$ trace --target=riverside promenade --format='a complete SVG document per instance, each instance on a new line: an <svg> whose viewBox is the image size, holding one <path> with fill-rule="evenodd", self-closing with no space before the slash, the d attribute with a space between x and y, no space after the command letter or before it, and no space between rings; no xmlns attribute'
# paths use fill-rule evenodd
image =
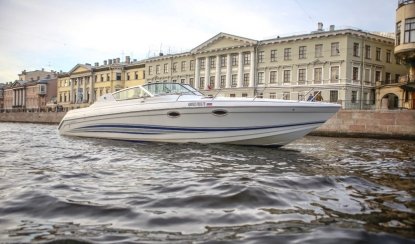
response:
<svg viewBox="0 0 415 244"><path fill-rule="evenodd" d="M374 111L362 110L340 110L322 126L311 133L311 135L325 136L348 137L402 139L415 140L415 110L378 110ZM0 113L0 122L12 122L39 123L58 124L64 116L66 112L12 112L8 113Z"/></svg>

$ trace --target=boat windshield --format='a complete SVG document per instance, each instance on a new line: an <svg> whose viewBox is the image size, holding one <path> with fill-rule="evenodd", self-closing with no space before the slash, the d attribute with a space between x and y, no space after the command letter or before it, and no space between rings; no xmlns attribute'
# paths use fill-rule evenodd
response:
<svg viewBox="0 0 415 244"><path fill-rule="evenodd" d="M189 85L185 84L171 83L154 83L152 84L147 84L142 86L138 86L125 89L116 92L112 94L115 100L119 101L123 100L136 99L140 98L147 97L162 95L176 94L183 95L197 95L202 96L202 94L195 89Z"/></svg>
<svg viewBox="0 0 415 244"><path fill-rule="evenodd" d="M188 95L203 95L195 89L189 85L185 84L173 83L152 83L154 84L149 84L143 85L144 90L145 89L154 96L171 94Z"/></svg>

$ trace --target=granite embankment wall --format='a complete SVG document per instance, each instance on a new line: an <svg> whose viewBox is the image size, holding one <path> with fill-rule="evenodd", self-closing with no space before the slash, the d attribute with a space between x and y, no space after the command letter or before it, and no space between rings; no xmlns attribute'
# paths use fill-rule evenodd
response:
<svg viewBox="0 0 415 244"><path fill-rule="evenodd" d="M311 133L311 135L348 137L360 137L383 138L391 138L415 140L415 110L399 110L377 111L345 110L341 110L323 125ZM65 114L65 112L45 112L41 113L29 112L15 112L11 113L0 113L0 122L16 122L39 123L49 123L58 124Z"/></svg>
<svg viewBox="0 0 415 244"><path fill-rule="evenodd" d="M58 124L67 112L10 112L8 113L0 113L0 122L16 122L35 123L39 123Z"/></svg>
<svg viewBox="0 0 415 244"><path fill-rule="evenodd" d="M348 137L359 137L382 138L390 138L415 140L415 110L388 110L384 111L348 110L341 110L330 119L322 126L311 133L311 135Z"/></svg>

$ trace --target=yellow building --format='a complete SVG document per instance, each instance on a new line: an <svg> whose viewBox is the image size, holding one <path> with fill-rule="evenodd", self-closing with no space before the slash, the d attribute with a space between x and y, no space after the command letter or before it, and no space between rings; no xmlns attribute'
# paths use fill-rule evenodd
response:
<svg viewBox="0 0 415 244"><path fill-rule="evenodd" d="M110 93L129 87L137 85L144 84L145 75L144 72L144 64L139 62L130 62L130 59L127 55L125 62L120 62L120 58L105 60L103 66L96 62L93 66L89 64L78 64L67 73L61 73L58 77L58 93L57 98L58 104L62 105L65 109L71 109L89 106L101 96L105 94Z"/></svg>

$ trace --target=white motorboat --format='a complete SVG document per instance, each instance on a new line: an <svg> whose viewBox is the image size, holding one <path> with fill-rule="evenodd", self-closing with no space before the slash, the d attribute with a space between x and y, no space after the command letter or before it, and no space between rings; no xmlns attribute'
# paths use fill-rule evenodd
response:
<svg viewBox="0 0 415 244"><path fill-rule="evenodd" d="M104 95L96 102L87 108L78 109L69 111L62 120L59 126L60 135L114 139L119 140L183 143L193 142L198 143L220 143L246 145L271 146L282 146L304 136L324 123L339 110L340 105L328 103L255 98L206 97L188 84L168 83L154 83L129 88L112 93Z"/></svg>

